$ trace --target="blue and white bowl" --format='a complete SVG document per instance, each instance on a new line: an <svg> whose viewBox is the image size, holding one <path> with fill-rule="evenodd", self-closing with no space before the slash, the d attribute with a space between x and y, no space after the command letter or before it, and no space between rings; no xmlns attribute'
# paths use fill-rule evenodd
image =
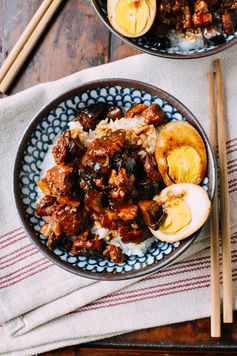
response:
<svg viewBox="0 0 237 356"><path fill-rule="evenodd" d="M203 41L198 41L194 44L190 42L189 46L187 40L183 47L177 45L177 37L176 39L169 48L161 49L159 45L158 41L151 41L150 37L146 35L136 38L129 38L120 34L119 32L115 30L108 20L107 7L107 0L91 0L91 1L96 12L99 17L109 30L112 32L124 42L132 47L136 48L136 49L149 54L161 57L181 59L190 59L195 58L204 57L215 54L231 46L237 42L237 31L232 35L222 35L222 39L221 43L215 46L211 45L204 44Z"/></svg>
<svg viewBox="0 0 237 356"><path fill-rule="evenodd" d="M213 199L215 188L215 163L209 142L201 126L192 114L175 98L160 89L144 83L125 79L109 79L89 83L68 92L47 105L36 115L26 130L20 143L16 158L14 172L14 192L16 204L22 223L29 236L43 254L58 265L73 273L90 278L108 280L119 280L137 277L153 272L164 267L183 253L197 237L200 231L181 242L169 243L157 241L150 247L144 256L131 256L122 264L117 264L102 258L93 258L82 256L75 256L59 248L50 251L47 246L47 239L38 232L44 220L37 216L35 210L38 197L37 182L40 176L42 162L48 150L59 134L68 127L68 123L75 119L77 110L93 103L102 102L127 108L136 103L145 103L149 105L156 103L161 106L172 120L188 120L200 133L205 143L208 157L208 170L207 175L203 182L203 187L208 190L210 199Z"/></svg>

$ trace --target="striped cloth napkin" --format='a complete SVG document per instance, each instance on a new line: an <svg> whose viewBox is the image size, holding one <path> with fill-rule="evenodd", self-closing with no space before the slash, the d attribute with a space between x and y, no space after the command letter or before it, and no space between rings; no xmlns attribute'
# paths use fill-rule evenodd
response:
<svg viewBox="0 0 237 356"><path fill-rule="evenodd" d="M103 78L122 77L140 80L157 86L169 92L185 104L201 122L204 128L208 133L208 109L207 74L215 57L198 60L184 61L161 59L146 55L138 55L123 60L82 71L57 81L39 85L0 101L0 197L0 324L0 355L30 355L61 347L103 338L135 330L210 316L210 259L208 226L190 249L173 264L161 271L146 278L119 282L100 282L79 277L69 273L52 264L34 247L26 235L17 217L12 195L12 172L14 159L19 141L26 126L36 113L47 103L64 92L88 81ZM219 56L222 60L227 102L228 132L227 146L232 235L234 294L234 307L237 308L237 228L236 224L237 204L237 131L236 116L237 78L237 46L228 50Z"/></svg>

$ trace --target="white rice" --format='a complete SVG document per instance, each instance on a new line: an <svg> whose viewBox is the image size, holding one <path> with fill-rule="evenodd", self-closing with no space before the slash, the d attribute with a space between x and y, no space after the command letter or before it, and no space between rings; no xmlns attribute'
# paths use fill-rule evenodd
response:
<svg viewBox="0 0 237 356"><path fill-rule="evenodd" d="M48 150L45 155L43 161L41 163L40 179L44 178L48 170L54 167L55 166L55 162L54 157L52 153L52 150L55 144L54 142L53 144L49 146ZM56 139L55 143L57 141Z"/></svg>
<svg viewBox="0 0 237 356"><path fill-rule="evenodd" d="M103 239L106 240L107 236L108 238L109 230L106 228L102 227L100 223L97 221L95 221L90 231L92 231L90 232L97 235L99 239Z"/></svg>
<svg viewBox="0 0 237 356"><path fill-rule="evenodd" d="M174 31L170 31L169 37L171 41L171 47L176 49L177 50L187 51L196 50L204 47L204 42L201 30L197 30L195 34L191 31L186 30L186 34L173 30Z"/></svg>
<svg viewBox="0 0 237 356"><path fill-rule="evenodd" d="M126 139L132 144L142 145L140 146L149 153L153 154L155 150L156 142L158 131L153 125L148 125L145 120L143 116L140 115L133 118L126 118L116 119L115 121L107 119L103 120L97 125L95 130L89 130L89 132L85 132L81 124L77 121L70 122L69 125L72 135L78 135L80 139L85 146L88 146L94 139L102 137L109 130L115 131L119 129L124 129L126 132ZM141 154L146 152L141 152Z"/></svg>
<svg viewBox="0 0 237 356"><path fill-rule="evenodd" d="M90 231L92 233L97 235L99 239L103 239L108 243L121 248L122 252L128 256L143 256L146 252L153 242L157 241L157 239L153 236L142 242L138 244L132 243L123 243L121 237L118 233L117 231L111 231L107 228L103 228L99 222L95 221Z"/></svg>
<svg viewBox="0 0 237 356"><path fill-rule="evenodd" d="M158 240L153 236L149 238L138 244L132 243L123 243L120 236L118 235L117 234L110 242L110 244L121 248L123 253L127 255L128 256L132 256L134 255L139 256L143 256L152 244L154 242Z"/></svg>

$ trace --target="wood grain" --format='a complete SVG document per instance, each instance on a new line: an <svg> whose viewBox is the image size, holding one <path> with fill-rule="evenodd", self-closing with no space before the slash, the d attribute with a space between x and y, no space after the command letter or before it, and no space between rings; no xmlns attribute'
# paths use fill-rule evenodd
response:
<svg viewBox="0 0 237 356"><path fill-rule="evenodd" d="M210 318L206 318L198 320L158 327L138 331L111 338L76 346L66 348L59 350L46 353L42 356L82 356L86 355L91 356L108 356L125 355L142 356L146 355L179 356L185 355L198 356L225 356L229 355L233 356L237 354L237 312L234 312L234 324L222 324L221 338L211 338L210 333Z"/></svg>
<svg viewBox="0 0 237 356"><path fill-rule="evenodd" d="M110 346L123 347L134 345L138 348L149 349L153 348L170 350L175 349L184 351L204 348L207 351L216 350L237 351L237 311L234 314L234 321L233 325L229 324L222 324L221 338L212 338L210 335L210 318L206 318L192 321L147 329L99 341L90 344L90 345L108 347Z"/></svg>
<svg viewBox="0 0 237 356"><path fill-rule="evenodd" d="M55 80L85 68L109 62L110 33L95 15L93 10L86 0L69 0L64 2L51 22L41 40L24 66L13 85L12 90L8 93L15 93L34 85L47 81ZM32 1L22 0L1 0L0 17L0 27L2 35L0 42L1 55L0 59L1 63L15 43L37 9L41 1L37 0Z"/></svg>
<svg viewBox="0 0 237 356"><path fill-rule="evenodd" d="M0 78L1 76L0 90L2 93L6 93L16 77L26 60L41 37L48 27L63 0L53 0L51 3L46 9L42 14L39 9L31 21L27 26L25 30L7 57L0 70L1 73ZM45 0L47 6L48 4L48 0ZM6 64L9 63L9 65Z"/></svg>
<svg viewBox="0 0 237 356"><path fill-rule="evenodd" d="M224 108L224 99L222 79L221 64L219 59L215 60L216 70L217 98L217 112L218 142L219 164L221 207L221 226L222 248L223 283L223 321L227 323L232 323L233 319L233 300L232 273L231 250L230 223L230 208L228 184L227 157L226 144L226 124Z"/></svg>
<svg viewBox="0 0 237 356"><path fill-rule="evenodd" d="M219 247L219 215L218 194L216 194L214 198L213 206L210 219L210 244L211 266L211 336L216 337L221 337L221 324L220 287L220 263L219 258L220 254ZM214 76L214 72L210 71L208 74L209 114L210 128L210 135L209 137L214 156L216 157L217 141L217 125L215 109L215 95Z"/></svg>
<svg viewBox="0 0 237 356"><path fill-rule="evenodd" d="M139 54L140 52L135 49L134 49L131 47L129 47L125 44L118 38L116 36L112 34L111 36L110 53L110 61L114 61L117 60L133 55Z"/></svg>
<svg viewBox="0 0 237 356"><path fill-rule="evenodd" d="M34 30L39 23L46 11L49 7L53 0L43 0L41 4L34 15L25 29L7 57L2 66L0 69L0 82L1 82L8 71L19 54L25 45Z"/></svg>
<svg viewBox="0 0 237 356"><path fill-rule="evenodd" d="M169 351L165 350L131 349L119 349L115 348L109 349L104 348L100 349L92 348L87 348L79 348L69 352L68 349L60 349L55 352L49 352L45 354L42 354L42 356L120 356L118 355L125 356L142 356L146 355L151 356L192 356L236 356L236 351L228 351L224 352L212 351L191 351L193 352L187 351L179 351L173 350Z"/></svg>
<svg viewBox="0 0 237 356"><path fill-rule="evenodd" d="M98 65L126 57L130 55L137 54L138 52L124 44L107 30L105 26L96 15L94 10L87 0L68 0L63 2L53 19L29 58L21 70L13 84L8 94L13 94L37 84L47 81L52 81L73 73L82 69ZM20 36L41 3L41 0L0 0L0 29L1 33L0 44L0 63L1 65Z"/></svg>
<svg viewBox="0 0 237 356"><path fill-rule="evenodd" d="M122 58L138 53L137 51L129 47L113 36L109 32L97 17L88 0L67 0L60 8L47 30L41 41L36 47L14 82L10 94L16 93L29 87L45 81L55 80L84 68L86 68ZM70 347L46 353L43 356L73 356L88 355L92 356L139 355L148 355L179 356L188 354L193 356L200 355L236 355L237 349L237 314L235 313L235 323L231 325L227 324L222 327L222 339L210 339L210 322L209 318L178 324L154 328L135 332L108 339L97 341L89 344ZM40 4L42 0L0 0L0 64L2 62L19 37Z"/></svg>

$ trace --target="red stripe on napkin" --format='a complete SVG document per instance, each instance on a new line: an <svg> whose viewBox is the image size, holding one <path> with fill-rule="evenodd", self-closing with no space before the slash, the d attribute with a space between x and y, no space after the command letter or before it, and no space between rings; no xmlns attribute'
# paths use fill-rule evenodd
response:
<svg viewBox="0 0 237 356"><path fill-rule="evenodd" d="M226 146L228 146L233 142L237 141L237 137L235 137L231 139L227 141L226 142Z"/></svg>
<svg viewBox="0 0 237 356"><path fill-rule="evenodd" d="M109 307L113 307L125 304L128 304L140 301L147 300L159 297L161 297L169 295L173 295L179 293L190 291L197 289L207 288L210 287L210 283L206 283L205 285L200 285L200 281L199 284L199 285L195 287L179 289L175 290L176 291L171 291L167 293L160 293L153 295L149 296L147 295L144 297L138 298L131 300L127 300L123 302L115 303L104 306L103 305L99 306L84 308L81 310L76 311L78 312L83 312L90 311L107 308Z"/></svg>
<svg viewBox="0 0 237 356"><path fill-rule="evenodd" d="M11 236L4 240L0 240L0 245L0 249L4 248L6 246L1 246L2 245L6 242L8 242L15 238L20 236L21 237L23 235L26 237L25 231L23 231L21 232L16 234L12 236Z"/></svg>
<svg viewBox="0 0 237 356"><path fill-rule="evenodd" d="M17 281L14 281L5 286L0 287L0 289L1 289L15 285L17 283L29 278L30 277L31 277L36 274L45 270L53 266L54 265L50 264L46 266L41 268L42 269L37 270L26 276ZM44 265L43 263L42 265Z"/></svg>
<svg viewBox="0 0 237 356"><path fill-rule="evenodd" d="M7 236L22 229L24 228L20 227L16 229L8 232L3 235L0 235L0 239L2 239L2 238Z"/></svg>

